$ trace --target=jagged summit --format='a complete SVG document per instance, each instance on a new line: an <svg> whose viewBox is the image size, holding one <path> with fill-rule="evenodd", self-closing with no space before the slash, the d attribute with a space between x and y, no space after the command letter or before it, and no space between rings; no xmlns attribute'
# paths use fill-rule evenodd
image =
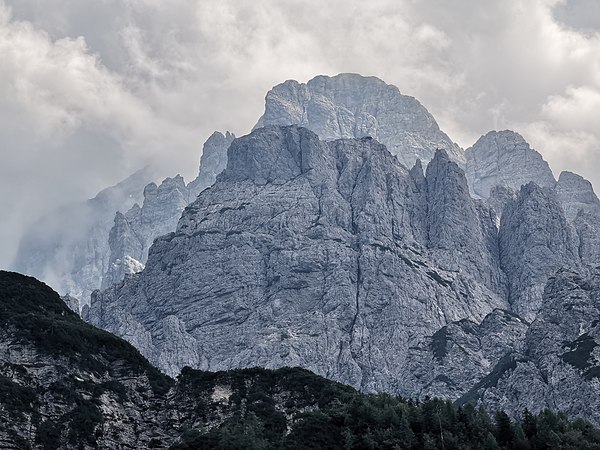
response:
<svg viewBox="0 0 600 450"><path fill-rule="evenodd" d="M24 232L16 258L12 265L13 270L35 276L51 285L61 293L69 293L80 299L82 303L89 303L89 296L93 290L100 288L103 276L107 269L109 246L108 241L109 231L113 224L113 219L116 211L126 211L143 198L144 187L156 177L156 169L149 166L136 172L116 185L103 190L90 200L65 206L42 218Z"/></svg>
<svg viewBox="0 0 600 450"><path fill-rule="evenodd" d="M232 141L235 139L235 135L227 131L223 133L215 131L207 140L204 144L200 164L199 173L196 179L190 182L188 186L191 201L203 190L210 186L215 182L217 175L223 171L227 163L227 150Z"/></svg>
<svg viewBox="0 0 600 450"><path fill-rule="evenodd" d="M265 111L255 128L267 125L299 125L310 129L326 140L370 136L382 143L407 167L412 167L418 158L427 163L433 158L436 148L446 149L451 158L464 165L464 153L439 127L434 118L415 98L401 94L397 87L387 84L378 78L346 73L331 77L320 75L303 84L291 79L276 86L268 92L265 101Z"/></svg>
<svg viewBox="0 0 600 450"><path fill-rule="evenodd" d="M547 316L554 300L546 294L548 281L561 269L582 270L582 264L599 253L593 230L582 221L578 240L567 220L554 188L525 183L516 196L507 188L494 189L503 212L498 231L496 214L482 201L471 199L464 171L442 150L436 151L425 171L417 160L409 172L384 146L372 138L324 140L306 128L295 126L265 126L231 142L227 166L214 184L185 209L175 231L154 241L144 270L120 284L93 295L89 321L133 342L151 361L174 376L186 365L204 370L217 370L258 365L267 367L300 366L367 391L385 391L407 395L440 395L462 401L479 398L497 408L500 395L504 406L516 415L526 406L537 410L551 405L551 399L536 397L536 391L551 392L555 385L549 376L534 373L565 367L554 359L549 370L528 359L525 347L544 349L545 342L528 342L532 323ZM595 393L595 386L581 374L565 372L569 384ZM511 400L513 391L530 400L527 405ZM551 345L547 350L560 359L560 348ZM581 330L595 326L591 315ZM504 374L512 379L512 386L503 385Z"/></svg>
<svg viewBox="0 0 600 450"><path fill-rule="evenodd" d="M567 171L563 171L560 175L555 187L559 201L561 202L565 210L566 216L569 221L573 221L581 209L586 213L600 214L600 202L593 189L591 183L580 175Z"/></svg>
<svg viewBox="0 0 600 450"><path fill-rule="evenodd" d="M176 375L184 365L210 370L253 365L276 367L296 364L364 389L408 392L399 380L397 368L402 367L410 341L433 332L450 320L476 316L480 320L495 308L507 308L501 277L486 239L494 223L470 199L462 170L439 151L425 178L409 171L380 143L371 138L324 141L308 129L295 126L265 126L231 143L227 167L212 188L204 190L185 210L175 232L155 240L144 271L93 297L89 320L136 343L148 357L168 373ZM455 185L448 195L461 197L445 208L443 198L427 194ZM468 230L469 244L458 226ZM456 248L465 255L452 254Z"/></svg>
<svg viewBox="0 0 600 450"><path fill-rule="evenodd" d="M553 187L556 181L548 164L538 152L531 148L521 135L510 130L491 131L480 138L473 146L466 150L466 174L471 192L475 196L487 199L490 195L491 189L498 185L518 191L523 184L533 181L542 186Z"/></svg>

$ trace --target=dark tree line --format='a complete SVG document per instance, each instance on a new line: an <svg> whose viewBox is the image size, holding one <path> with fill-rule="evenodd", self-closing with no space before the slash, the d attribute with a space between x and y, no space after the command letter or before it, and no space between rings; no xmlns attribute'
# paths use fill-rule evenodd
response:
<svg viewBox="0 0 600 450"><path fill-rule="evenodd" d="M434 399L419 402L407 401L401 398L383 394L373 395L349 394L345 391L338 400L316 410L303 413L288 423L278 409L269 407L268 396L263 397L262 402L248 403L244 412L238 411L219 427L204 432L192 431L185 434L181 442L172 447L179 450L209 448L232 449L292 449L315 448L340 449L480 449L487 450L506 449L525 450L560 449L600 449L600 430L580 418L570 422L564 414L545 410L536 415L524 410L521 420L513 420L503 411L491 416L484 409L468 405L456 409L451 402Z"/></svg>

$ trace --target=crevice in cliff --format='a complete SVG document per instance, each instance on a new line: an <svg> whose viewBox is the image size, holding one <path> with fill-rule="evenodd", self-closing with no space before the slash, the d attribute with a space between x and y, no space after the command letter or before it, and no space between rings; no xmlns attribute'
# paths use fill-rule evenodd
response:
<svg viewBox="0 0 600 450"><path fill-rule="evenodd" d="M357 242L356 275L355 311L354 317L351 323L349 341L349 350L353 359L361 368L362 373L362 368L358 361L358 356L353 349L355 328L361 311L360 306L360 301L362 277L361 256L362 258L362 244L358 235L359 233L359 228L356 219L356 213L354 203L354 194L361 175L366 165L366 161L364 158L362 164L355 177L350 196L349 204L351 211L351 220L352 232L357 238Z"/></svg>

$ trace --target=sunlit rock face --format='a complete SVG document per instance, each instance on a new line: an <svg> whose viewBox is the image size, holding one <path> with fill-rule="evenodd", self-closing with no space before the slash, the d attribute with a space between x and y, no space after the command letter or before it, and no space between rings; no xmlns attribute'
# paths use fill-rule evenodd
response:
<svg viewBox="0 0 600 450"><path fill-rule="evenodd" d="M215 131L204 144L200 164L199 174L196 179L189 183L188 187L190 194L190 201L193 201L200 192L210 186L216 181L216 177L226 168L227 162L227 150L236 136L228 131L224 134Z"/></svg>
<svg viewBox="0 0 600 450"><path fill-rule="evenodd" d="M502 217L499 234L500 261L509 281L509 299L513 311L528 320L533 320L541 306L542 296L547 280L558 270L564 267L577 268L580 263L576 247L576 239L566 219L562 208L553 190L549 188L542 188L531 182L521 188L515 200L506 206Z"/></svg>
<svg viewBox="0 0 600 450"><path fill-rule="evenodd" d="M264 127L231 144L227 169L185 210L175 232L157 239L152 247L145 269L119 285L93 296L90 321L126 338L163 369L175 375L184 365L214 370L255 365L270 367L299 365L366 390L405 391L401 375L409 345L451 321L466 318L481 320L495 308L507 308L504 277L500 271L492 215L486 207L470 198L463 171L440 150L424 175L418 166L409 173L382 145L372 139L323 141L307 129L292 127Z"/></svg>
<svg viewBox="0 0 600 450"><path fill-rule="evenodd" d="M465 170L471 192L474 196L486 199L490 197L491 190L498 185L517 191L524 185L532 181L543 187L552 187L556 182L548 164L537 151L533 150L520 134L507 130L499 132L493 130L481 137L473 146L466 150L466 166Z"/></svg>
<svg viewBox="0 0 600 450"><path fill-rule="evenodd" d="M144 188L144 197L142 206L136 204L125 213L117 212L109 237L110 254L108 268L102 282L102 290L123 280L127 276L138 272L143 269L148 257L148 250L156 238L174 231L184 209L202 191L214 183L218 174L225 169L227 161L227 150L234 138L234 134L214 132L206 142L203 148L198 177L186 185L181 175L165 179L159 186L152 182Z"/></svg>
<svg viewBox="0 0 600 450"><path fill-rule="evenodd" d="M451 159L464 166L464 151L440 129L433 116L415 98L401 94L397 87L388 84L377 78L345 73L333 77L317 76L305 84L290 80L276 86L268 92L265 101L265 111L255 128L267 125L297 125L312 129L321 139L330 140L342 138L358 138L369 136L379 141L408 168L412 167L418 158L426 165L433 157L437 149L445 150Z"/></svg>

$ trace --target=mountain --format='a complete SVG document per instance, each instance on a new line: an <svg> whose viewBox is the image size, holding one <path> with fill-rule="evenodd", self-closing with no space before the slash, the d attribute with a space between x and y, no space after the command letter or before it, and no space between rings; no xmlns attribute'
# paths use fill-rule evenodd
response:
<svg viewBox="0 0 600 450"><path fill-rule="evenodd" d="M155 176L155 170L148 168L139 171L115 186L103 190L95 197L85 202L64 207L41 219L23 235L17 256L12 265L14 270L36 276L52 285L57 291L74 297L83 305L88 305L91 293L95 290L121 281L125 276L142 270L146 261L148 250L155 238L174 230L184 208L204 189L213 183L217 175L225 168L227 148L235 136L228 132L224 135L216 131L204 144L198 177L187 185L180 175L165 179L158 187L152 180Z"/></svg>
<svg viewBox="0 0 600 450"><path fill-rule="evenodd" d="M498 132L493 130L483 136L471 147L465 151L466 163L465 170L471 192L474 196L486 199L490 197L490 191L497 185L517 191L524 185L532 181L542 187L552 187L556 182L548 164L538 152L532 149L520 134L509 130Z"/></svg>
<svg viewBox="0 0 600 450"><path fill-rule="evenodd" d="M89 321L130 341L167 374L176 374L186 365L210 371L257 365L266 367L303 366L325 376L370 391L404 392L398 376L411 342L451 321L466 318L482 319L495 308L507 308L504 279L500 271L492 216L482 203L470 199L464 173L440 150L425 174L407 170L380 144L373 139L322 141L308 129L293 127L264 127L231 143L227 169L184 212L175 232L154 241L145 269L122 283L92 296Z"/></svg>
<svg viewBox="0 0 600 450"><path fill-rule="evenodd" d="M16 258L12 265L14 270L32 275L47 282L60 292L78 298L84 303L89 303L90 292L101 287L102 278L108 267L109 259L109 249L108 238L115 212L120 210L125 211L141 200L144 186L154 177L154 170L148 167L137 172L116 185L105 189L93 198L84 202L66 206L42 218L23 233Z"/></svg>
<svg viewBox="0 0 600 450"><path fill-rule="evenodd" d="M143 192L144 199L141 208L137 203L125 213L117 212L114 220L114 224L109 233L108 240L110 251L108 268L102 280L102 288L104 289L122 280L126 274L131 274L142 270L146 261L149 248L155 238L174 230L178 220L184 208L190 203L190 193L182 177L178 175L173 178L167 178L158 186L154 183L147 184Z"/></svg>
<svg viewBox="0 0 600 450"><path fill-rule="evenodd" d="M569 221L573 222L581 209L585 213L600 214L600 201L596 195L590 182L579 175L566 171L562 171L555 186L555 188L559 200L563 206L566 216Z"/></svg>
<svg viewBox="0 0 600 450"><path fill-rule="evenodd" d="M110 249L109 266L102 280L102 290L123 280L125 276L138 272L144 268L148 255L148 250L155 239L174 230L184 208L203 190L213 184L217 176L225 167L227 159L227 150L235 136L227 131L225 135L215 131L204 144L197 178L186 185L182 177L178 175L165 180L158 186L152 182L144 188L142 207L136 203L127 213L116 212L114 224L109 233L108 244Z"/></svg>
<svg viewBox="0 0 600 450"><path fill-rule="evenodd" d="M462 149L456 144L441 130L433 117L415 98L401 94L397 87L390 85L375 77L365 77L357 74L345 73L333 77L318 76L305 83L289 80L272 88L266 95L264 113L254 128L270 125L297 125L308 128L325 140L333 140L343 138L360 138L369 136L379 141L408 168L412 167L418 158L426 165L434 156L436 149L444 149L453 160L464 166L465 158Z"/></svg>
<svg viewBox="0 0 600 450"><path fill-rule="evenodd" d="M537 413L545 408L561 408L599 423L600 417L582 407L585 401L598 410L596 308L598 287L595 272L600 260L600 203L586 179L564 171L556 182L545 160L514 131L488 132L466 153L466 173L453 145L436 149L444 136L421 105L380 80L345 73L335 77L318 77L303 85L289 80L267 94L265 113L252 133L236 140L232 134L213 133L205 145L199 177L187 186L179 176L146 187L143 202L116 216L109 238L109 265L101 292L95 292L81 314L86 320L133 343L151 362L173 377L189 366L204 370L231 370L259 365L272 369L296 365L367 392L385 392L420 398L436 395L464 404L475 401L492 409L502 408L516 418L526 406ZM388 139L391 151L371 136ZM561 322L556 337L544 334ZM402 132L386 134L391 128Z"/></svg>
<svg viewBox="0 0 600 450"><path fill-rule="evenodd" d="M557 271L567 270L584 275L589 269L577 253L577 239L554 190L529 183L508 200L497 230L495 213L481 201L471 199L464 171L441 149L423 172L419 162L409 171L380 144L371 138L324 141L305 128L291 127L262 127L230 144L227 169L185 209L175 232L157 239L151 248L145 270L92 297L89 321L132 342L154 364L173 376L187 365L204 370L225 370L259 365L270 368L300 366L367 392L384 391L407 396L439 395L455 400L471 395L492 406L490 398L469 393L489 387L518 366L511 355L525 354L532 331L552 305L546 293ZM519 377L517 388L532 400L526 405L536 412L553 405L549 398L533 394L539 387ZM568 383L583 384L593 393L598 389L594 381L572 371ZM505 410L517 416L523 404L507 403ZM594 316L590 315L581 330L592 327ZM449 347L464 341L457 353ZM557 347L547 349L560 357Z"/></svg>
<svg viewBox="0 0 600 450"><path fill-rule="evenodd" d="M184 369L176 381L158 372L128 343L81 321L49 287L30 277L0 270L0 447L4 449L111 449L134 448L142 449L253 448L275 449L294 448L444 448L469 449L492 448L597 448L600 444L600 430L581 420L569 422L564 415L545 411L536 416L526 412L521 421L513 421L499 410L492 419L484 410L468 405L457 409L449 402L430 400L417 403L383 394L368 396L299 368L284 368L274 371L257 368L213 373Z"/></svg>
<svg viewBox="0 0 600 450"><path fill-rule="evenodd" d="M224 170L227 164L227 150L236 136L228 131L225 134L215 131L204 144L200 164L199 172L197 178L190 182L188 186L190 193L190 201L193 201L200 192L212 185L216 181L216 177Z"/></svg>

